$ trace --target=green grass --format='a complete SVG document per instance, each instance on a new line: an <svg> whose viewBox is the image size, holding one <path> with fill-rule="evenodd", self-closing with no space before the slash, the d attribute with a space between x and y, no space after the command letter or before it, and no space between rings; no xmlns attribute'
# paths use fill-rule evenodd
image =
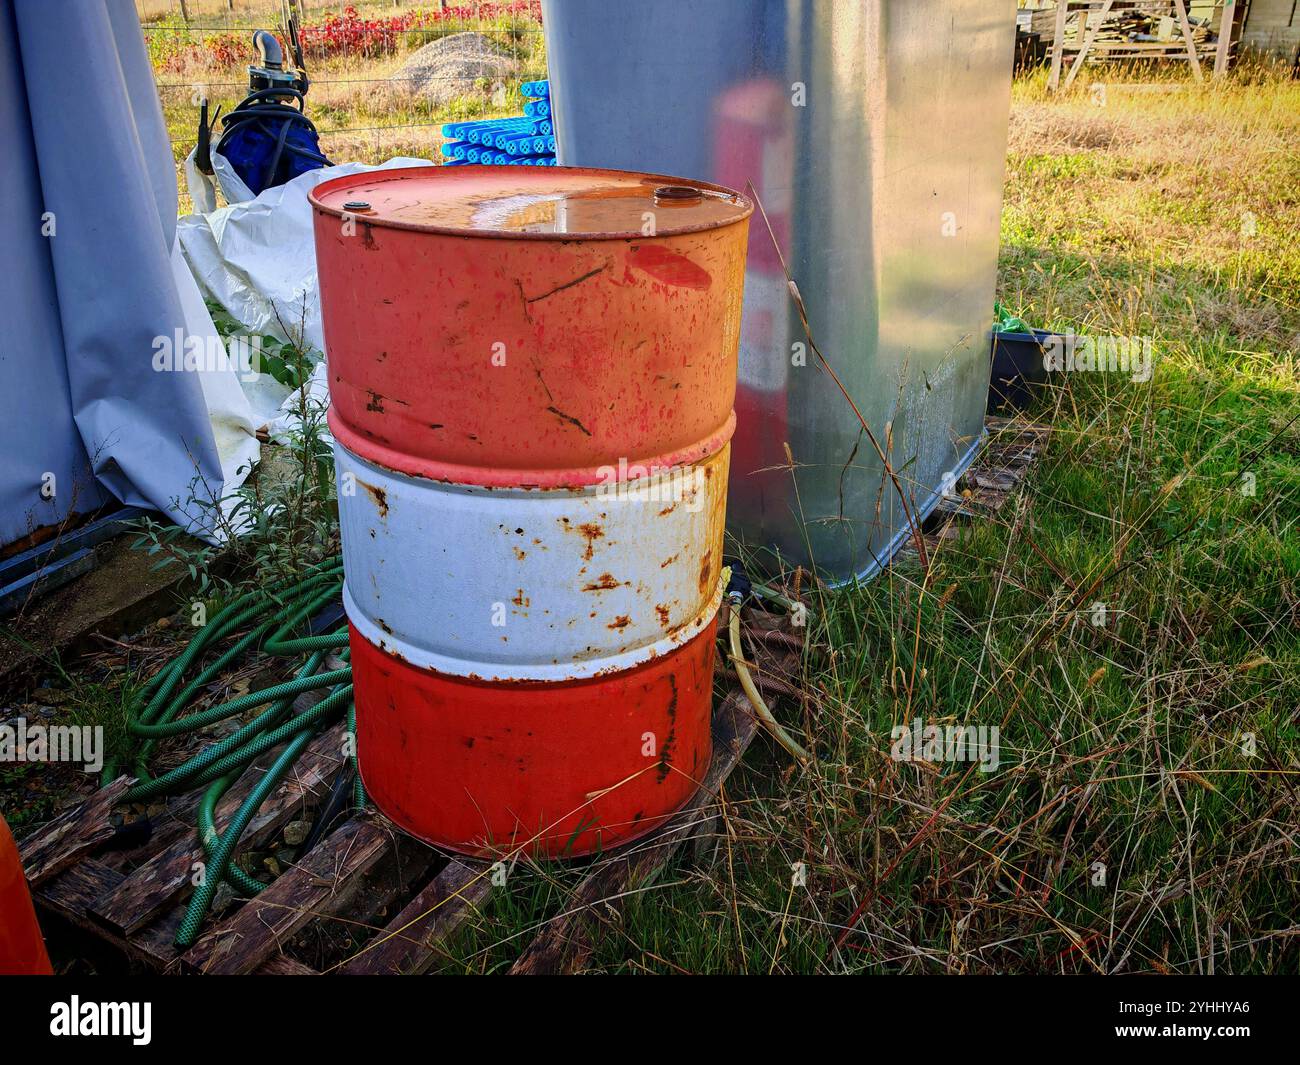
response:
<svg viewBox="0 0 1300 1065"><path fill-rule="evenodd" d="M1064 330L1152 337L1157 369L1147 385L1109 374L1076 374L1056 383L1033 416L1053 428L1046 452L996 518L975 523L931 558L929 573L906 561L866 587L817 597L805 682L818 704L808 736L820 755L817 768L799 771L763 736L728 783L717 861L681 861L635 893L606 930L586 968L606 972L1297 972L1300 898L1294 841L1300 772L1300 531L1300 385L1296 357L1300 276L1299 86L1282 81L1130 96L1113 91L1100 109L1084 93L1048 100L1037 77L1017 85L1007 177L999 297L1029 320ZM563 893L584 871L548 866L520 870L446 960L448 971L499 971L564 904ZM991 774L890 760L890 726L913 719L1002 727L1002 767ZM806 862L807 886L791 886L791 865ZM1095 602L1106 604L1106 624L1090 623ZM1242 494L1242 473L1254 474L1254 495ZM1105 885L1093 884L1096 862L1105 863ZM1243 233L1242 212L1254 215L1254 233Z"/></svg>
<svg viewBox="0 0 1300 1065"><path fill-rule="evenodd" d="M127 760L135 744L127 729L128 710L138 698L141 679L134 670L123 668L66 668L56 656L44 656L50 684L46 696L57 709L47 717L29 706L22 714L30 725L102 729L102 745L98 750L105 763ZM0 796L6 821L16 833L49 819L74 795L97 786L99 776L85 772L81 764L34 762L16 762L0 766Z"/></svg>

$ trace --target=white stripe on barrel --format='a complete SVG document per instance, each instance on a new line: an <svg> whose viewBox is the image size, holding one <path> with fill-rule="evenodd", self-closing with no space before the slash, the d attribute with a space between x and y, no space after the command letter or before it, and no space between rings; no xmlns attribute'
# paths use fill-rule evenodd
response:
<svg viewBox="0 0 1300 1065"><path fill-rule="evenodd" d="M711 621L721 600L721 552L729 445L701 462L642 477L636 468L611 468L602 484L570 489L485 488L410 477L366 461L337 443L335 448L346 581L345 604L350 621L368 641L411 664L455 676L501 681L578 679L630 668L684 644Z"/></svg>

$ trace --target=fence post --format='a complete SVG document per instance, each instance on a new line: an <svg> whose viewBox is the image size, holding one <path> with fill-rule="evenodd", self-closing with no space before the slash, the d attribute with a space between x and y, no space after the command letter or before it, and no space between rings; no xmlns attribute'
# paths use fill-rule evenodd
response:
<svg viewBox="0 0 1300 1065"><path fill-rule="evenodd" d="M1214 75L1217 79L1227 73L1233 34L1235 18L1236 0L1225 0L1220 20L1220 25L1214 67Z"/></svg>
<svg viewBox="0 0 1300 1065"><path fill-rule="evenodd" d="M1065 28L1069 0L1057 0L1057 6L1054 27L1052 58L1048 87L1049 91L1055 91L1059 86L1062 64L1062 58Z"/></svg>

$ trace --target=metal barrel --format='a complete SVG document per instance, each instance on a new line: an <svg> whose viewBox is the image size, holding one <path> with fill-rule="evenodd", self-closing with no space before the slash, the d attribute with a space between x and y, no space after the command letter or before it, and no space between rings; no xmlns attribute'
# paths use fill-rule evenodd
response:
<svg viewBox="0 0 1300 1065"><path fill-rule="evenodd" d="M398 825L426 841L468 853L583 854L634 838L655 828L694 793L708 768L715 625L721 597L721 560L749 201L723 187L655 175L591 169L463 166L371 172L326 181L311 191L329 375L361 772L372 799Z"/></svg>

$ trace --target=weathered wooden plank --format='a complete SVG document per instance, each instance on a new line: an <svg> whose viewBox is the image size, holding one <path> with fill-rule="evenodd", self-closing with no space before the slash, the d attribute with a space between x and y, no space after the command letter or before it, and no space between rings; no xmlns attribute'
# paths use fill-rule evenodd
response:
<svg viewBox="0 0 1300 1065"><path fill-rule="evenodd" d="M124 935L134 934L174 904L179 894L191 884L195 863L203 859L203 850L192 829L130 874L119 886L92 905L91 914L112 930ZM257 847L301 811L320 802L328 791L328 784L344 760L341 751L343 726L339 724L315 738L305 751L292 772L268 798L243 835L246 847ZM219 830L253 789L260 775L256 770L244 773L218 804L216 821Z"/></svg>
<svg viewBox="0 0 1300 1065"><path fill-rule="evenodd" d="M200 795L197 791L183 795L173 796L167 799L163 809L150 816L151 826L150 836L133 847L105 851L100 858L105 864L127 873L182 836L193 833L194 814Z"/></svg>
<svg viewBox="0 0 1300 1065"><path fill-rule="evenodd" d="M388 909L402 900L409 899L418 886L430 876L434 867L443 865L443 856L430 846L403 833L397 831L394 835L394 844L386 858L370 870L346 916L353 924L368 924L388 915Z"/></svg>
<svg viewBox="0 0 1300 1065"><path fill-rule="evenodd" d="M42 911L54 914L116 948L147 967L161 971L177 955L171 941L179 922L179 910L170 929L132 939L113 934L87 918L87 909L95 900L113 889L124 877L121 872L95 859L85 859L46 883L33 897ZM274 955L256 970L258 975L318 975L314 969L284 955Z"/></svg>
<svg viewBox="0 0 1300 1065"><path fill-rule="evenodd" d="M1198 83L1204 79L1200 64L1195 40L1188 16L1186 7L1185 0L1173 0L1175 11L1184 40L1188 61L1195 79Z"/></svg>
<svg viewBox="0 0 1300 1065"><path fill-rule="evenodd" d="M353 887L347 909L315 921L295 937L287 949L294 957L311 959L311 964L323 972L332 973L338 971L357 954L367 937L382 933L382 929L446 860L444 856L428 845L400 832L394 832L394 845L384 857L375 863Z"/></svg>
<svg viewBox="0 0 1300 1065"><path fill-rule="evenodd" d="M133 778L123 776L93 794L80 804L71 808L24 839L19 848L26 877L30 886L36 887L65 870L104 844L114 835L115 829L110 819L110 814L125 792L134 782Z"/></svg>
<svg viewBox="0 0 1300 1065"><path fill-rule="evenodd" d="M549 923L525 950L510 971L512 975L571 973L591 955L595 934L608 909L620 907L620 897L630 888L646 882L667 863L693 834L713 804L720 787L739 762L759 728L742 692L734 691L723 700L714 715L714 754L707 777L693 799L658 833L629 847L627 851L599 864L595 871L580 883L563 913Z"/></svg>
<svg viewBox="0 0 1300 1065"><path fill-rule="evenodd" d="M1227 72L1235 28L1236 0L1225 0L1220 18L1220 25L1215 55L1213 73L1216 78L1224 76Z"/></svg>
<svg viewBox="0 0 1300 1065"><path fill-rule="evenodd" d="M320 975L315 969L284 954L274 954L256 970L256 975L299 976L309 976Z"/></svg>
<svg viewBox="0 0 1300 1065"><path fill-rule="evenodd" d="M1058 0L1056 11L1053 34L1052 55L1048 86L1049 92L1058 90L1061 71L1065 30L1069 4L1067 0Z"/></svg>
<svg viewBox="0 0 1300 1065"><path fill-rule="evenodd" d="M87 910L94 900L118 885L124 877L121 872L94 858L85 858L32 892L34 901L41 911L55 914L79 929L118 949L138 963L153 969L161 969L172 955L155 950L153 943L132 940L107 930L88 917Z"/></svg>
<svg viewBox="0 0 1300 1065"><path fill-rule="evenodd" d="M33 900L70 920L84 923L86 907L103 891L110 890L123 879L123 874L95 859L85 859L33 890Z"/></svg>
<svg viewBox="0 0 1300 1065"><path fill-rule="evenodd" d="M342 967L341 972L350 975L396 974L420 974L426 972L435 960L438 947L471 915L478 912L492 890L487 865L453 858L369 944Z"/></svg>
<svg viewBox="0 0 1300 1065"><path fill-rule="evenodd" d="M1078 35L1082 42L1067 75L1064 85L1065 90L1070 88L1078 74L1099 32L1106 21L1114 0L1105 0L1091 28L1087 28L1088 12L1080 12L1079 19Z"/></svg>
<svg viewBox="0 0 1300 1065"><path fill-rule="evenodd" d="M254 971L314 917L338 912L347 905L351 890L367 870L394 846L393 827L364 815L348 822L320 842L297 864L256 897L243 905L230 920L220 922L180 959L183 970L217 974L240 974Z"/></svg>

